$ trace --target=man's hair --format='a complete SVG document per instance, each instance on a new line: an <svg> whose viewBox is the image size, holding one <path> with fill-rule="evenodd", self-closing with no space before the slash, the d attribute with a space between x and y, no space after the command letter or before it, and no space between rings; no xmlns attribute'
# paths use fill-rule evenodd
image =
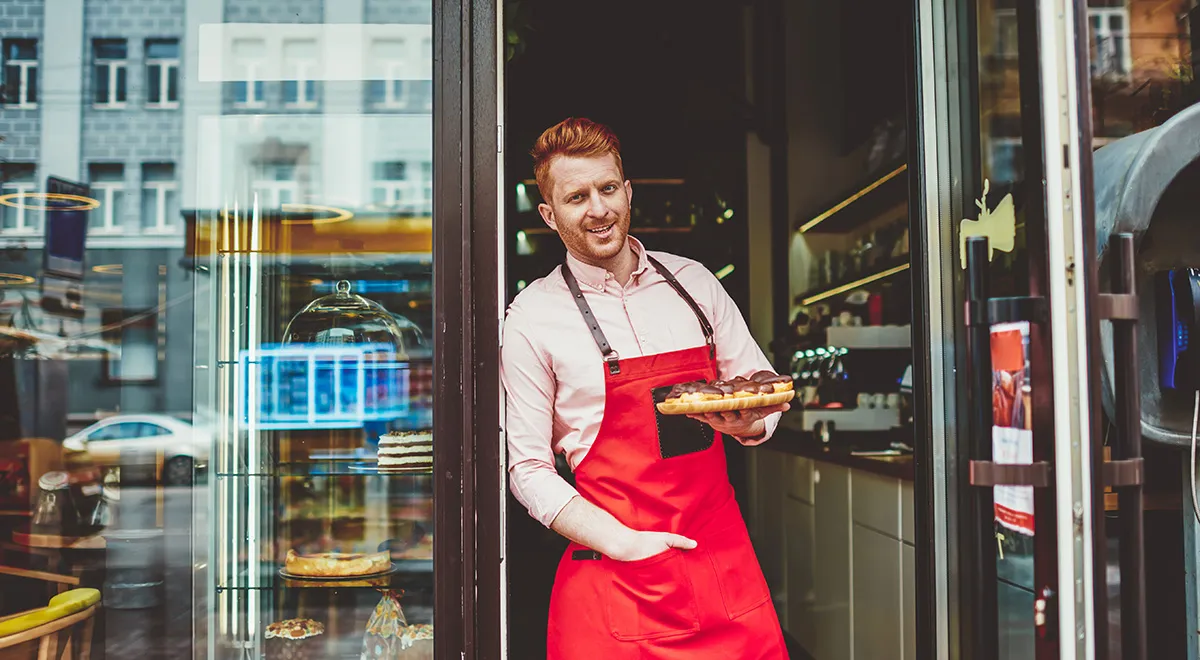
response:
<svg viewBox="0 0 1200 660"><path fill-rule="evenodd" d="M534 162L534 171L537 185L543 198L548 200L552 190L549 171L552 160L557 156L592 157L610 154L615 157L617 166L622 178L624 177L619 140L614 132L607 126L585 118L577 118L571 117L545 130L537 140L531 152Z"/></svg>

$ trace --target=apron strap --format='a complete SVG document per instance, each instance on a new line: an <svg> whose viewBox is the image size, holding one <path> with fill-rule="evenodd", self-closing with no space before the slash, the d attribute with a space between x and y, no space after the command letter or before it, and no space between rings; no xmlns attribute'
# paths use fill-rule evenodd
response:
<svg viewBox="0 0 1200 660"><path fill-rule="evenodd" d="M608 367L610 375L620 373L619 358L617 353L608 342L588 304L584 298L577 281L570 269L568 264L565 260L561 268L563 277L570 290L574 300L582 315Z"/></svg>
<svg viewBox="0 0 1200 660"><path fill-rule="evenodd" d="M620 373L619 356L609 343L591 309L584 297L577 281L568 264L565 260L560 270L580 312L608 366L610 375ZM714 329L697 303L677 280L671 271L652 256L647 255L648 261L685 302L697 317L709 349L710 357L715 356Z"/></svg>
<svg viewBox="0 0 1200 660"><path fill-rule="evenodd" d="M700 307L669 270L654 257L647 255L648 261L668 283L683 299L693 311L698 320L710 351L710 357L715 355L714 332L713 327L704 314Z"/></svg>

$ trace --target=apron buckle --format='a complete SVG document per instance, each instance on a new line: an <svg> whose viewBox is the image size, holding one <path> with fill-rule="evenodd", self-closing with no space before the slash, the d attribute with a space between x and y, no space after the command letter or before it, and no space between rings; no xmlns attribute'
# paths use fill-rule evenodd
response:
<svg viewBox="0 0 1200 660"><path fill-rule="evenodd" d="M619 358L618 354L614 351L613 351L604 358L608 366L609 374L614 375L620 373Z"/></svg>

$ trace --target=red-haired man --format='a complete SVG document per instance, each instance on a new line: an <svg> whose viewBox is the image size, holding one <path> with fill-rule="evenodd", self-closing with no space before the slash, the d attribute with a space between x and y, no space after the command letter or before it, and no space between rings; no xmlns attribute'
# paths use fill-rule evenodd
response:
<svg viewBox="0 0 1200 660"><path fill-rule="evenodd" d="M550 607L547 654L551 660L638 658L675 659L778 659L787 657L777 616L728 478L722 436L753 446L768 439L786 405L688 418L658 415L654 403L655 390L681 382L749 375L772 367L754 341L736 306L709 270L693 260L645 249L630 233L632 186L624 175L618 139L607 126L572 117L546 130L534 145L535 176L543 200L538 212L568 248L566 262L519 293L506 316L501 361L506 396L511 489L532 516L571 541L558 567ZM554 470L554 453L563 453L576 478L574 488Z"/></svg>

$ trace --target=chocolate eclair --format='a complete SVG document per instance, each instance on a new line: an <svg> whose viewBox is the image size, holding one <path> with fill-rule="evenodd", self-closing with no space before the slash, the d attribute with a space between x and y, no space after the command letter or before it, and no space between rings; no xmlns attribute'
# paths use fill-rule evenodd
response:
<svg viewBox="0 0 1200 660"><path fill-rule="evenodd" d="M777 393L793 390L793 382L791 377L786 375L779 375L769 371L763 370L752 375L750 380L763 384L772 386L772 391Z"/></svg>

